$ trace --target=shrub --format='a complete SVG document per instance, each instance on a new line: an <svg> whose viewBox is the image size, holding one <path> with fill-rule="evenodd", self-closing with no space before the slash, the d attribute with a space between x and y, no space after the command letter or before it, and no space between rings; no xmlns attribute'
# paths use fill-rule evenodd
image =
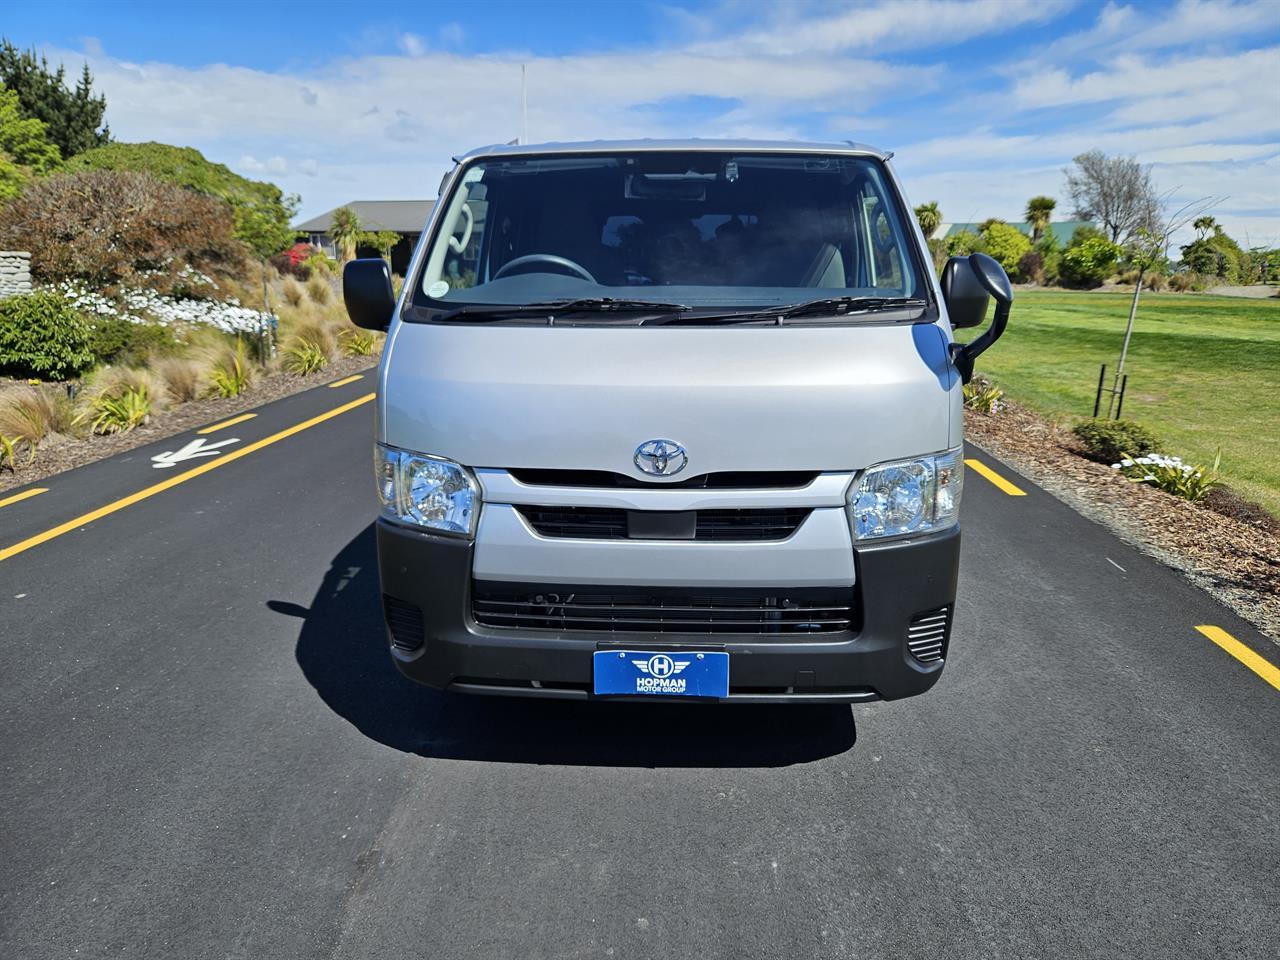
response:
<svg viewBox="0 0 1280 960"><path fill-rule="evenodd" d="M1122 249L1119 246L1105 239L1094 237L1085 240L1080 244L1069 247L1063 255L1060 269L1062 280L1070 286L1089 288L1099 286L1112 274Z"/></svg>
<svg viewBox="0 0 1280 960"><path fill-rule="evenodd" d="M993 221L984 224L981 235L983 251L998 261L1008 274L1016 273L1020 260L1031 248L1031 240L1015 227L1000 221Z"/></svg>
<svg viewBox="0 0 1280 960"><path fill-rule="evenodd" d="M304 288L291 276L286 276L282 286L282 294L285 300L291 307L298 308L301 306L304 296Z"/></svg>
<svg viewBox="0 0 1280 960"><path fill-rule="evenodd" d="M372 332L359 330L344 330L339 336L339 341L346 356L368 356L372 355L376 342L375 336Z"/></svg>
<svg viewBox="0 0 1280 960"><path fill-rule="evenodd" d="M28 443L33 447L51 433L69 433L75 420L71 402L62 388L30 385L25 385L10 389L0 395L0 433Z"/></svg>
<svg viewBox="0 0 1280 960"><path fill-rule="evenodd" d="M307 268L310 272L325 276L333 276L336 272L337 266L336 262L331 260L322 250L316 249L301 261L301 265Z"/></svg>
<svg viewBox="0 0 1280 960"><path fill-rule="evenodd" d="M309 266L290 252L282 252L269 257L270 264L283 276L291 276L305 282L311 277L312 271Z"/></svg>
<svg viewBox="0 0 1280 960"><path fill-rule="evenodd" d="M314 276L307 284L307 292L311 300L319 305L325 305L330 302L332 295L332 289L327 279L319 276Z"/></svg>
<svg viewBox="0 0 1280 960"><path fill-rule="evenodd" d="M305 376L321 370L327 365L328 359L324 351L318 345L311 341L303 339L295 339L284 349L285 368L296 375Z"/></svg>
<svg viewBox="0 0 1280 960"><path fill-rule="evenodd" d="M107 434L128 432L148 420L152 409L151 399L147 387L144 385L139 387L129 387L117 395L99 395L93 399L90 408L93 415L92 428L94 433Z"/></svg>
<svg viewBox="0 0 1280 960"><path fill-rule="evenodd" d="M243 344L237 341L235 347L225 349L215 356L212 362L210 374L213 391L217 396L224 398L236 398L250 386L254 378L254 369L246 356Z"/></svg>
<svg viewBox="0 0 1280 960"><path fill-rule="evenodd" d="M1202 500L1215 488L1222 484L1217 475L1222 455L1219 451L1211 468L1207 469L1201 465L1184 464L1179 457L1154 454L1136 457L1126 457L1111 466L1135 482L1151 485L1171 494L1194 502Z"/></svg>
<svg viewBox="0 0 1280 960"><path fill-rule="evenodd" d="M30 250L32 275L49 282L79 278L98 288L126 283L167 292L186 283L182 275L191 269L214 276L232 274L243 268L244 248L233 236L232 209L224 202L136 172L95 170L49 176L33 181L20 197L0 207L0 248Z"/></svg>
<svg viewBox="0 0 1280 960"><path fill-rule="evenodd" d="M963 386L962 390L966 407L987 415L998 413L1001 407L1000 401L1004 394L1002 390L984 378L975 378Z"/></svg>
<svg viewBox="0 0 1280 960"><path fill-rule="evenodd" d="M1018 262L1017 269L1017 276L1020 281L1026 283L1042 283L1044 275L1044 257L1040 252L1032 250L1022 255Z"/></svg>
<svg viewBox="0 0 1280 960"><path fill-rule="evenodd" d="M0 372L22 379L34 377L61 380L76 376L92 364L93 356L90 348L91 332L89 325L79 311L61 295L50 292L37 292L0 300Z"/></svg>
<svg viewBox="0 0 1280 960"><path fill-rule="evenodd" d="M1147 454L1158 450L1159 442L1151 432L1133 421L1121 420L1090 419L1077 424L1072 432L1081 440L1089 454L1099 461L1111 463L1123 457Z"/></svg>
<svg viewBox="0 0 1280 960"><path fill-rule="evenodd" d="M135 365L142 363L151 355L170 353L176 349L177 343L171 331L157 324L133 322L118 316L103 315L94 317L91 321L90 349L96 363L112 363Z"/></svg>
<svg viewBox="0 0 1280 960"><path fill-rule="evenodd" d="M233 212L235 237L248 245L259 257L270 256L287 247L296 236L289 223L297 208L297 197L283 195L280 189L271 183L249 180L232 172L224 165L211 162L195 149L159 143L125 143L115 142L79 154L67 162L68 170L131 171L145 173L194 193L216 198L227 203Z"/></svg>
<svg viewBox="0 0 1280 960"><path fill-rule="evenodd" d="M165 357L153 363L151 368L161 384L167 398L176 403L188 402L198 398L208 382L207 368L197 360L179 357Z"/></svg>
<svg viewBox="0 0 1280 960"><path fill-rule="evenodd" d="M1188 292L1194 288L1196 280L1194 274L1184 272L1171 275L1169 279L1169 284L1172 289L1177 292Z"/></svg>

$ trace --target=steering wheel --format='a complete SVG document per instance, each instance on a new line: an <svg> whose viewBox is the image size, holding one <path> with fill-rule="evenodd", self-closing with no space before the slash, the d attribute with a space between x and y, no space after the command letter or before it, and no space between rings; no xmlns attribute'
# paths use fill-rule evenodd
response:
<svg viewBox="0 0 1280 960"><path fill-rule="evenodd" d="M557 268L577 276L593 284L598 283L590 272L576 262L564 257L550 254L535 253L518 257L506 263L494 274L493 279L499 279L512 272L530 272L522 268L538 263Z"/></svg>

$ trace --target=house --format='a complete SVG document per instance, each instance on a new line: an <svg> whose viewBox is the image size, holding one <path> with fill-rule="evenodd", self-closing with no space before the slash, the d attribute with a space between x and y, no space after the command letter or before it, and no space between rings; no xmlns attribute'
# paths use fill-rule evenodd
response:
<svg viewBox="0 0 1280 960"><path fill-rule="evenodd" d="M393 231L400 234L401 239L391 251L391 264L393 272L403 275L407 270L413 250L434 206L434 200L374 200L370 201L353 201L343 205L352 209L358 218L362 229L370 232ZM310 243L323 249L330 257L338 258L338 249L328 232L335 210L330 211L297 224L294 229L306 236ZM357 256L377 256L380 252L373 247L361 246L357 248Z"/></svg>
<svg viewBox="0 0 1280 960"><path fill-rule="evenodd" d="M1048 228L1053 234L1059 247L1064 248L1069 244L1076 229L1083 227L1098 227L1095 222L1083 220L1050 222ZM937 238L945 239L963 232L980 233L981 223L941 223L929 239ZM1031 225L1026 222L1009 222L1008 224L1030 237L1032 233Z"/></svg>

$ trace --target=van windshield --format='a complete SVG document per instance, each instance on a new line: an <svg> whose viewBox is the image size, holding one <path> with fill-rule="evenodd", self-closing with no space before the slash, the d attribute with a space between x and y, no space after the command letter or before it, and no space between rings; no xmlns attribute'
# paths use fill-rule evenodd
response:
<svg viewBox="0 0 1280 960"><path fill-rule="evenodd" d="M854 156L656 151L614 155L552 155L486 160L470 163L449 198L413 289L413 304L448 311L475 305L509 305L603 298L657 305L680 304L693 309L775 307L827 298L921 298L926 294L902 210L878 159Z"/></svg>

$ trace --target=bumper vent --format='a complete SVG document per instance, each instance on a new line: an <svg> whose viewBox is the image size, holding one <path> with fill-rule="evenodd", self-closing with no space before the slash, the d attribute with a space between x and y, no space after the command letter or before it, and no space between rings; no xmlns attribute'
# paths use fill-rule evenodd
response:
<svg viewBox="0 0 1280 960"><path fill-rule="evenodd" d="M907 645L913 657L923 663L940 662L946 654L951 622L952 608L949 606L915 615L911 620L908 627Z"/></svg>
<svg viewBox="0 0 1280 960"><path fill-rule="evenodd" d="M665 515L678 523L679 518L687 518L687 535L669 534L655 538L638 531L654 513L608 508L522 505L516 508L533 528L542 536L556 538L599 539L689 539L701 541L764 541L781 540L791 536L811 512L810 508L739 509L712 509Z"/></svg>
<svg viewBox="0 0 1280 960"><path fill-rule="evenodd" d="M408 653L414 652L422 647L425 641L423 615L421 609L417 606L383 594L384 615L391 637L392 646L396 649Z"/></svg>
<svg viewBox="0 0 1280 960"><path fill-rule="evenodd" d="M826 634L851 630L854 617L852 589L839 588L806 588L767 595L758 591L704 588L695 592L676 589L661 591L651 588L546 586L475 582L472 593L472 617L480 624L496 627L545 629L567 631L693 634Z"/></svg>

